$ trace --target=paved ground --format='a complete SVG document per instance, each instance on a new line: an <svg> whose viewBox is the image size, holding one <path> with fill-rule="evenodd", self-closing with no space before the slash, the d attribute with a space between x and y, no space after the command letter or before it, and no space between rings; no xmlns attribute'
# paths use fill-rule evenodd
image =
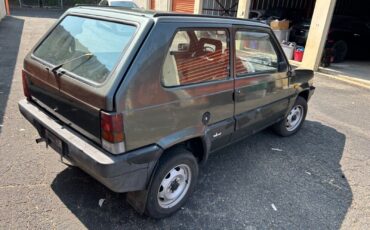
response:
<svg viewBox="0 0 370 230"><path fill-rule="evenodd" d="M17 101L22 98L21 73L22 60L28 50L54 21L53 17L60 13L49 11L33 11L33 13L16 12L17 16L4 19L0 24L0 218L0 229L36 228L41 229L80 229L84 228L99 229L103 228L108 229L240 229L280 228L289 229L336 229L341 228L370 229L370 108L370 90L318 75L316 77L317 92L310 104L310 108L306 123L300 133L290 138L280 138L268 131L264 131L211 156L207 165L202 169L197 189L185 207L172 217L158 221L137 215L125 201L125 195L111 192L84 173L74 168L69 168L58 162L59 158L53 151L35 144L36 132L18 113ZM105 201L100 208L98 202L102 197ZM275 151L271 148L277 148L283 151Z"/></svg>

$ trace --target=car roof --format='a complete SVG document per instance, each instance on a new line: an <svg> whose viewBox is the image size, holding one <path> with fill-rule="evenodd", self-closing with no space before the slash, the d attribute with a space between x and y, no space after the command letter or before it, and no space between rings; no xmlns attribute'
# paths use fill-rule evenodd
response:
<svg viewBox="0 0 370 230"><path fill-rule="evenodd" d="M138 16L155 19L168 19L172 21L182 21L185 19L189 19L193 21L205 22L214 23L242 24L246 25L264 27L269 28L269 26L256 20L238 18L223 16L201 15L185 13L171 12L164 12L151 10L147 10L139 8L129 9L130 8L118 7L96 6L79 6L70 9L69 12L75 12L87 10L91 12L92 11L96 11L97 14L102 11L106 12L119 13L123 15L127 14L135 16Z"/></svg>

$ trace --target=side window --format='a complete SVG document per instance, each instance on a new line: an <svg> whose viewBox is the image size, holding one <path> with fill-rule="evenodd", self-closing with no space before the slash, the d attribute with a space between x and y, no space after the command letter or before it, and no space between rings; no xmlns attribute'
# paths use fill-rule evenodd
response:
<svg viewBox="0 0 370 230"><path fill-rule="evenodd" d="M165 61L162 67L162 82L164 86L170 87L212 81L223 80L229 78L229 57L228 34L226 30L216 29L187 29L183 30L177 31L174 37L169 50L168 50Z"/></svg>
<svg viewBox="0 0 370 230"><path fill-rule="evenodd" d="M269 72L278 72L278 57L276 53L269 34L261 32L255 32L237 31L235 38L236 39L235 44L235 66L236 76L242 76L248 74L254 73Z"/></svg>

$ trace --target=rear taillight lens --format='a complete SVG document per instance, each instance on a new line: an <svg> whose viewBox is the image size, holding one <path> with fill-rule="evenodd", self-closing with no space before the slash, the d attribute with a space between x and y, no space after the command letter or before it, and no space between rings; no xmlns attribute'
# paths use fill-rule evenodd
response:
<svg viewBox="0 0 370 230"><path fill-rule="evenodd" d="M101 134L102 146L107 150L115 154L117 154L121 153L125 151L124 144L124 135L123 122L123 118L122 114L118 113L113 113L101 112Z"/></svg>
<svg viewBox="0 0 370 230"><path fill-rule="evenodd" d="M23 69L22 71L22 78L23 88L24 94L28 100L31 100L31 94L30 92L28 83L27 78L27 74Z"/></svg>

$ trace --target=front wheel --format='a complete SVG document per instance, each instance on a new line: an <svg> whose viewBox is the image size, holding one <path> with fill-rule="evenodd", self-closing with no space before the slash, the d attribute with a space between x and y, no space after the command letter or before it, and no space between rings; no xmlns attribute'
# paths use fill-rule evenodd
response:
<svg viewBox="0 0 370 230"><path fill-rule="evenodd" d="M302 126L302 125L305 120L307 112L307 101L302 97L298 96L294 105L291 109L287 116L284 119L277 123L273 126L273 130L279 135L285 137L290 136L294 134L299 131Z"/></svg>
<svg viewBox="0 0 370 230"><path fill-rule="evenodd" d="M198 164L196 158L190 152L183 148L178 148L169 151L160 161L152 182L148 191L148 196L146 209L145 213L149 216L155 218L162 218L170 215L177 211L184 204L194 188L198 175Z"/></svg>

